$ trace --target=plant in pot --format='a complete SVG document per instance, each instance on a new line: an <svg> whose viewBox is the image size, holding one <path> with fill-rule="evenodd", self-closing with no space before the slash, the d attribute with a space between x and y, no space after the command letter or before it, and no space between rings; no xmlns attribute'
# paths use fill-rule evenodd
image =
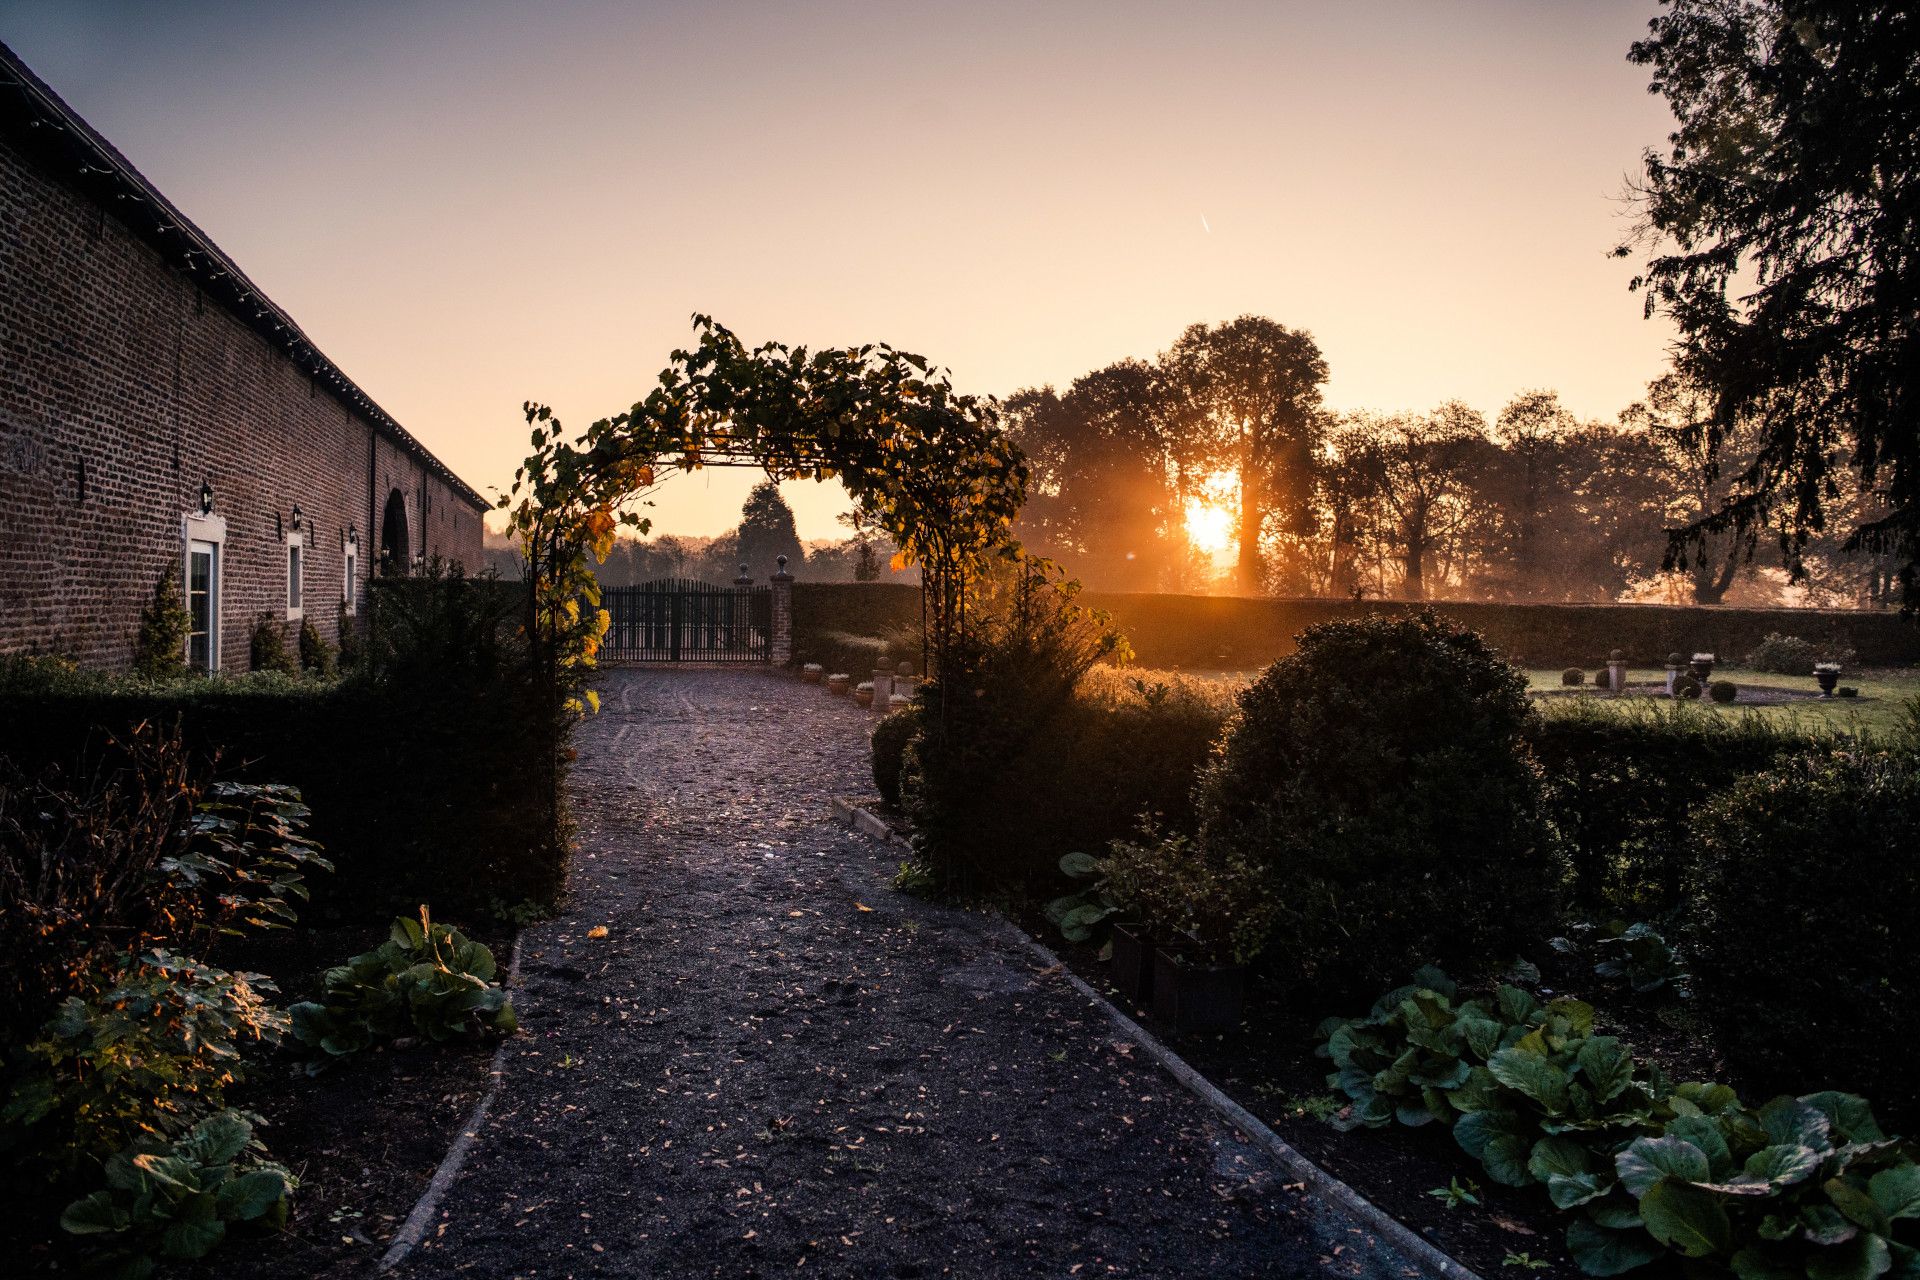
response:
<svg viewBox="0 0 1920 1280"><path fill-rule="evenodd" d="M1279 912L1270 877L1261 867L1235 852L1204 847L1184 836L1173 836L1141 848L1140 869L1148 889L1136 896L1141 916L1156 940L1152 1001L1155 1018L1185 1032L1208 1033L1228 1030L1239 1024L1244 1004L1247 964L1264 948Z"/></svg>
<svg viewBox="0 0 1920 1280"><path fill-rule="evenodd" d="M1813 673L1824 697L1832 698L1842 671L1841 663L1824 661L1814 664Z"/></svg>

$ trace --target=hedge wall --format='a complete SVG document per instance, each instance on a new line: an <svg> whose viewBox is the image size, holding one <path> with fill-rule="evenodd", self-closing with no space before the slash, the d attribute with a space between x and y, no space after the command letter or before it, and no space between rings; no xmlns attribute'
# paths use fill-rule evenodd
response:
<svg viewBox="0 0 1920 1280"><path fill-rule="evenodd" d="M1859 611L1756 609L1653 605L1588 605L1434 602L1430 607L1481 633L1510 660L1526 666L1598 666L1617 647L1636 665L1659 666L1670 652L1712 651L1728 662L1745 656L1770 632L1793 634L1820 645L1853 650L1862 666L1920 665L1920 628L1895 614ZM1110 612L1144 666L1206 669L1262 667L1293 651L1295 636L1312 624L1386 612L1407 612L1430 606L1397 602L1087 592L1081 602ZM919 624L918 588L891 584L802 584L795 586L795 650L806 648L806 637L835 632L874 636Z"/></svg>
<svg viewBox="0 0 1920 1280"><path fill-rule="evenodd" d="M547 703L534 686L517 642L513 597L467 579L380 584L367 623L378 669L333 682L260 675L152 683L21 667L0 683L0 754L23 772L92 770L109 739L144 721L179 729L190 752L215 762L217 776L296 785L312 812L309 828L336 866L336 875L311 877L317 917L338 911L409 910L424 900L452 915L554 899L564 874L565 822L549 802L562 760L543 760Z"/></svg>

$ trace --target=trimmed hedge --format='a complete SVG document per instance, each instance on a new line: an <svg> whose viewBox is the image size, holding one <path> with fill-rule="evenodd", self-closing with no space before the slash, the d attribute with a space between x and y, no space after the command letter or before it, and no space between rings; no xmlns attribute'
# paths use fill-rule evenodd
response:
<svg viewBox="0 0 1920 1280"><path fill-rule="evenodd" d="M1597 666L1617 647L1637 666L1661 666L1669 652L1711 651L1730 661L1753 650L1771 633L1789 632L1824 650L1851 650L1865 667L1920 665L1920 628L1891 612L1763 609L1654 605L1588 605L1437 602L1429 607L1480 633L1510 660L1529 667ZM1378 614L1410 615L1430 606L1398 602L1087 592L1080 601L1089 607L1108 611L1144 665L1208 669L1260 668L1293 651L1295 637L1311 625ZM880 637L919 624L919 588L904 585L798 583L794 590L796 650L805 646L807 635L830 631Z"/></svg>
<svg viewBox="0 0 1920 1280"><path fill-rule="evenodd" d="M1240 695L1238 714L1196 787L1201 852L1241 858L1268 871L1280 897L1277 925L1259 967L1286 989L1368 990L1427 961L1470 971L1523 952L1556 929L1565 870L1540 775L1525 738L1533 719L1524 679L1473 633L1426 614L1325 624L1302 635L1299 652L1275 664Z"/></svg>
<svg viewBox="0 0 1920 1280"><path fill-rule="evenodd" d="M1577 910L1590 915L1647 918L1663 915L1680 903L1695 850L1690 825L1697 810L1747 777L1814 746L1820 740L1756 716L1732 717L1711 713L1692 702L1612 702L1600 707L1582 700L1543 702L1529 741L1548 781L1552 814L1568 848L1571 865L1570 897Z"/></svg>
<svg viewBox="0 0 1920 1280"><path fill-rule="evenodd" d="M1876 755L1855 751L1799 759L1739 781L1700 808L1691 829L1698 852L1689 876L1684 936L1699 1006L1734 1064L1766 1086L1795 1092L1826 1086L1870 1095L1902 1124L1920 1123L1920 1078L1913 1073L1911 1029L1920 1023L1920 952L1914 932L1920 908L1920 760L1910 751Z"/></svg>
<svg viewBox="0 0 1920 1280"><path fill-rule="evenodd" d="M276 674L149 683L14 664L0 681L0 753L31 774L49 766L71 769L144 720L178 726L194 754L217 758L220 777L297 785L312 811L311 830L338 873L314 878L315 909L410 911L427 900L451 914L555 899L564 873L565 831L550 801L559 762L543 760L541 743L555 741L517 643L515 599L508 588L454 578L378 584L369 669L341 681L306 681Z"/></svg>

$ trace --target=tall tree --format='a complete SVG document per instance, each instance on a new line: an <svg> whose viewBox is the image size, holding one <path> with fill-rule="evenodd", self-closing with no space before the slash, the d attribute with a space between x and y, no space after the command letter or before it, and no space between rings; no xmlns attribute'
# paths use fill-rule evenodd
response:
<svg viewBox="0 0 1920 1280"><path fill-rule="evenodd" d="M1334 449L1357 476L1356 487L1370 496L1376 514L1370 532L1380 560L1398 563L1400 594L1415 601L1426 598L1445 561L1458 558L1464 534L1479 513L1474 502L1473 476L1477 465L1483 464L1489 444L1484 417L1460 402L1447 402L1428 415L1350 414L1340 429Z"/></svg>
<svg viewBox="0 0 1920 1280"><path fill-rule="evenodd" d="M1901 0L1668 0L1629 59L1652 70L1652 91L1664 95L1678 120L1664 153L1648 151L1636 192L1647 262L1634 285L1646 291L1648 311L1668 314L1680 329L1677 370L1712 393L1711 409L1694 430L1709 461L1733 432L1752 423L1759 440L1725 501L1676 532L1675 553L1683 557L1707 535L1775 532L1789 568L1797 570L1807 541L1824 528L1842 473L1850 467L1880 513L1853 527L1847 545L1895 555L1907 603L1920 602L1920 431L1920 118L1920 12Z"/></svg>
<svg viewBox="0 0 1920 1280"><path fill-rule="evenodd" d="M777 556L787 556L789 572L797 572L804 562L804 552L798 536L793 513L773 480L763 480L754 486L743 505L740 524L735 535L735 545L739 562L748 565L748 572L755 576L770 575L776 571Z"/></svg>
<svg viewBox="0 0 1920 1280"><path fill-rule="evenodd" d="M1311 334L1250 314L1219 326L1193 325L1159 358L1164 414L1176 463L1184 474L1199 479L1212 472L1234 471L1239 485L1237 576L1242 591L1260 591L1272 575L1262 561L1262 539L1271 518L1283 535L1303 536L1313 529L1314 461L1324 427L1321 397L1329 369Z"/></svg>
<svg viewBox="0 0 1920 1280"><path fill-rule="evenodd" d="M1180 511L1164 438L1159 389L1153 368L1139 360L1124 360L1077 378L1063 396L1049 387L1019 391L1005 405L1010 430L1027 455L1031 473L1028 502L1021 515L1022 539L1069 565L1077 575L1096 586L1166 587L1165 574L1178 558Z"/></svg>

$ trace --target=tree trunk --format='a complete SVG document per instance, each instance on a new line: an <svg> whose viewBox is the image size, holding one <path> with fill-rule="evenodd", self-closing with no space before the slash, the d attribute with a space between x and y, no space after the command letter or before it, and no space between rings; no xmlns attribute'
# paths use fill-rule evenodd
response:
<svg viewBox="0 0 1920 1280"><path fill-rule="evenodd" d="M1693 603L1697 605L1719 605L1731 586L1738 569L1738 551L1730 551L1718 571L1704 562L1696 561L1692 573Z"/></svg>
<svg viewBox="0 0 1920 1280"><path fill-rule="evenodd" d="M1243 477L1240 486L1240 515L1238 535L1237 580L1242 590L1250 594L1260 594L1264 589L1260 543L1260 535L1264 514L1260 496Z"/></svg>

